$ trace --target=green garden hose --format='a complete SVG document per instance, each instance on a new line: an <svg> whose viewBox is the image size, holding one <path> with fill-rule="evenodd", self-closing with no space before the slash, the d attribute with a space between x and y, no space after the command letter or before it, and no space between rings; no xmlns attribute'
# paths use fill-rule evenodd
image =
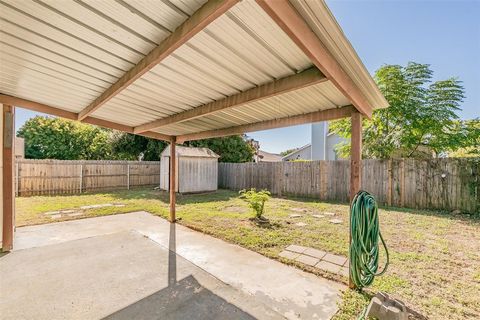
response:
<svg viewBox="0 0 480 320"><path fill-rule="evenodd" d="M351 238L350 247L350 274L353 282L357 288L362 288L371 284L376 276L382 275L387 269L389 262L389 252L380 231L378 211L377 203L372 195L365 191L361 191L356 194L351 204L350 225ZM381 241L386 253L386 262L381 272L378 272L379 252L379 238Z"/></svg>

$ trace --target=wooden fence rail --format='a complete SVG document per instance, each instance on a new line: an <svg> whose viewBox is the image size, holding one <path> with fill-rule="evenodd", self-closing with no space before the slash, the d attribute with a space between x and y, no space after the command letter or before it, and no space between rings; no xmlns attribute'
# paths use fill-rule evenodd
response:
<svg viewBox="0 0 480 320"><path fill-rule="evenodd" d="M478 212L480 208L480 159L476 158L454 159L447 159L418 160L410 159L376 160L363 160L362 189L374 194L378 202L382 205L415 208L453 210L458 209L465 212ZM331 161L252 163L219 163L219 187L234 190L238 190L254 187L258 189L267 189L277 195L285 195L321 199L319 200L347 202L348 198L350 176L350 162L346 160Z"/></svg>
<svg viewBox="0 0 480 320"><path fill-rule="evenodd" d="M22 196L67 194L73 194L91 191L111 190L120 189L130 189L131 187L159 185L160 179L160 161L146 161L142 162L134 161L81 161L59 160L17 160L15 169L16 183L16 196Z"/></svg>

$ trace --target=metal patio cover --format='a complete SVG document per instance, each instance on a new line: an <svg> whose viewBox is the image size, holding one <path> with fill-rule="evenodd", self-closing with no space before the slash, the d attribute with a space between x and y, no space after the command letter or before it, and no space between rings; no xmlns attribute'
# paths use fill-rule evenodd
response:
<svg viewBox="0 0 480 320"><path fill-rule="evenodd" d="M324 2L317 0L226 0L222 1L186 0L80 0L74 1L46 0L0 0L0 102L115 129L165 140L183 141L235 134L305 123L348 117L357 110L368 118L374 109L386 107L387 103Z"/></svg>

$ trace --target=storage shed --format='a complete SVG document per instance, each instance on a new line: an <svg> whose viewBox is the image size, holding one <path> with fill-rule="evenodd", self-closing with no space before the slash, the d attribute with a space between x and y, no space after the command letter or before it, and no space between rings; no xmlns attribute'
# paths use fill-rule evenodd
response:
<svg viewBox="0 0 480 320"><path fill-rule="evenodd" d="M191 193L213 191L217 190L218 182L218 160L219 156L211 150L207 148L196 148L176 146L175 150L176 158L176 192L185 193ZM169 190L170 145L165 148L161 154L161 179L160 188L163 190Z"/></svg>

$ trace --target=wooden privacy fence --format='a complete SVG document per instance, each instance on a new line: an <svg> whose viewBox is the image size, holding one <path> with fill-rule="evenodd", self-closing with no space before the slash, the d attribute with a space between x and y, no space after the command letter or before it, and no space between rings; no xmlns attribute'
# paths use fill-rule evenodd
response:
<svg viewBox="0 0 480 320"><path fill-rule="evenodd" d="M476 158L464 159L443 159L421 160L408 159L382 160L363 160L362 189L372 193L381 205L415 208L456 210L457 209L467 212L478 212L480 208L480 159ZM350 175L350 160L345 160L331 161L252 163L219 163L219 187L228 189L237 190L254 187L258 189L265 188L277 195L286 195L311 198L317 198L321 200L348 202Z"/></svg>
<svg viewBox="0 0 480 320"><path fill-rule="evenodd" d="M68 194L80 193L90 191L110 190L119 189L130 189L130 187L159 185L160 179L160 161L147 161L143 162L133 161L86 161L56 160L17 160L15 169L16 183L15 187L17 196Z"/></svg>

